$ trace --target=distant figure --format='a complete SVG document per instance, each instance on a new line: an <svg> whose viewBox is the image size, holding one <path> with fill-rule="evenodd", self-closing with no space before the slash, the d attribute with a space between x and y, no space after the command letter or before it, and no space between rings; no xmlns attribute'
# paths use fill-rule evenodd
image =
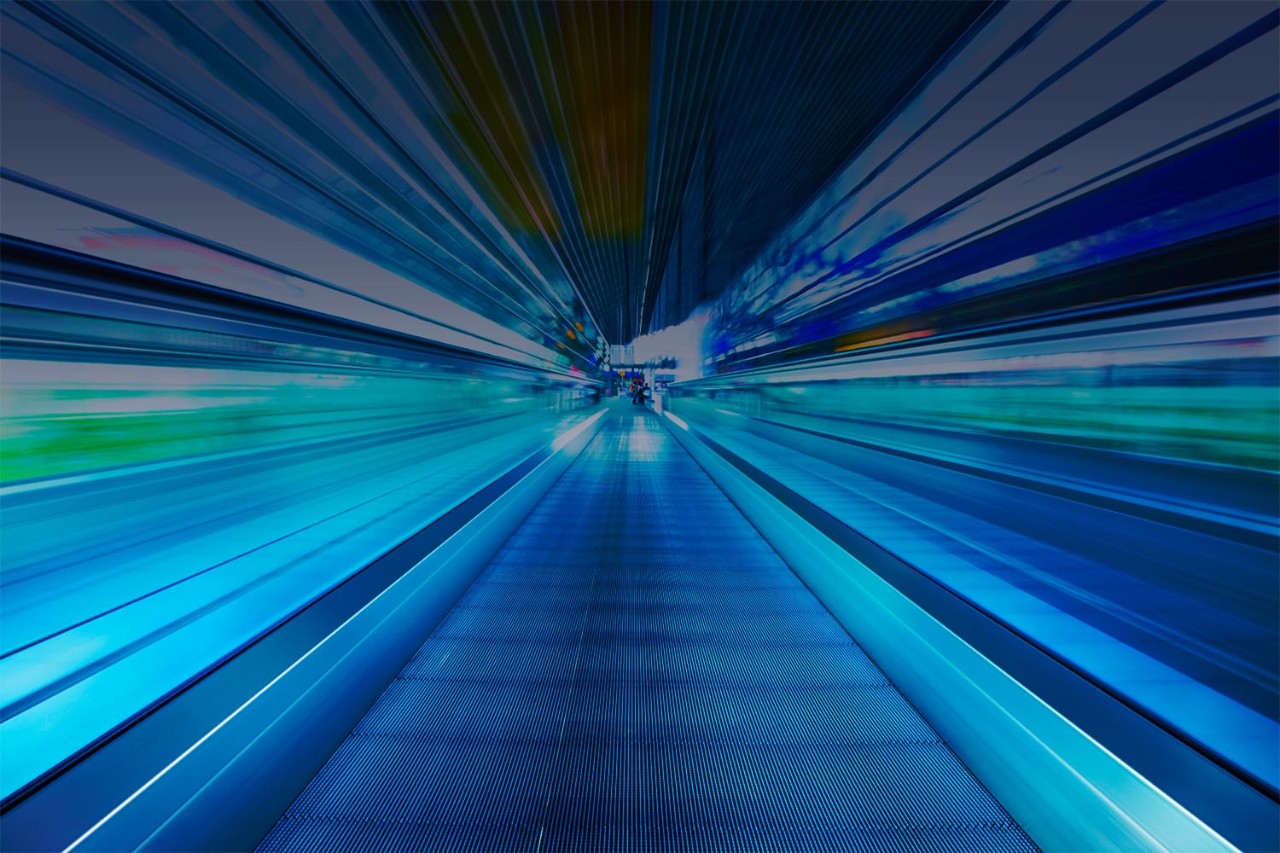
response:
<svg viewBox="0 0 1280 853"><path fill-rule="evenodd" d="M640 403L640 395L641 381L639 377L633 377L629 387L629 395L633 404L634 405Z"/></svg>

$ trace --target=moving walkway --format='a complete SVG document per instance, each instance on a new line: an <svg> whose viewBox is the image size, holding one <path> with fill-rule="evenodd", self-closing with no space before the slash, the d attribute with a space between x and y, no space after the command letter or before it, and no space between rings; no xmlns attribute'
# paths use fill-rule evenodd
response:
<svg viewBox="0 0 1280 853"><path fill-rule="evenodd" d="M940 591L918 577L900 583L911 567L855 551L815 512L680 418L617 404L605 406L170 697L5 803L4 849L517 850L838 850L1223 849L1265 846L1269 802L1214 788L1236 817L1230 840L1120 758L1096 733L1171 740L1103 708L1107 697L1077 697L1107 724L1088 732L1008 674L1046 669L1032 648L991 655L994 627L971 611L950 627L938 616ZM1057 676L1039 674L1037 690Z"/></svg>
<svg viewBox="0 0 1280 853"><path fill-rule="evenodd" d="M340 850L1030 850L1030 841L879 669L652 415L619 411L558 481L265 838L262 851Z"/></svg>

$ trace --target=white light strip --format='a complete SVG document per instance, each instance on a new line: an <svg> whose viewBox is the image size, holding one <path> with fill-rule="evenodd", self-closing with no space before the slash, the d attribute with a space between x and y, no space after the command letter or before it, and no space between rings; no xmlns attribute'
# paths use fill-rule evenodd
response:
<svg viewBox="0 0 1280 853"><path fill-rule="evenodd" d="M689 427L687 423L669 411L664 411L663 414L683 430L688 431Z"/></svg>
<svg viewBox="0 0 1280 853"><path fill-rule="evenodd" d="M557 437L550 445L552 451L555 452L565 447L574 439L581 434L607 412L603 409L591 417Z"/></svg>
<svg viewBox="0 0 1280 853"><path fill-rule="evenodd" d="M305 661L350 623L362 614L397 584L393 584L346 619L310 649L270 681L146 782L68 846L63 853L70 853L121 811L145 792L189 755L206 742L288 674Z"/></svg>

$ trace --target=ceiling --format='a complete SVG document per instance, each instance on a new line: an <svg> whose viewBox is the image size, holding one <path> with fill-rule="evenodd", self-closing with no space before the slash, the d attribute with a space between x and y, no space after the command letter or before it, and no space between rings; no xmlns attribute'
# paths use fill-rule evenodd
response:
<svg viewBox="0 0 1280 853"><path fill-rule="evenodd" d="M387 4L376 7L405 57L445 104L473 178L493 195L510 226L541 245L572 286L606 340L619 343L681 319L698 301L715 296L859 146L924 74L983 12L986 3L757 3L660 4ZM683 291L655 314L676 234L685 220L697 223L698 258L694 274L667 284Z"/></svg>
<svg viewBox="0 0 1280 853"><path fill-rule="evenodd" d="M700 302L716 296L864 142L924 76L988 10L988 3L334 3L6 4L6 75L46 92L108 131L242 201L514 331L563 357L592 363L602 348L681 321ZM121 178L113 194L132 197L143 190ZM10 149L17 153L21 123L10 121ZM115 210L141 210L139 203L104 199Z"/></svg>

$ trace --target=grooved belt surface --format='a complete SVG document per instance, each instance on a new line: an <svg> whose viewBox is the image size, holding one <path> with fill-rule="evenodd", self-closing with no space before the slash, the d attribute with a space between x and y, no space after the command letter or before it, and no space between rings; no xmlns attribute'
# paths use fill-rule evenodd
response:
<svg viewBox="0 0 1280 853"><path fill-rule="evenodd" d="M264 851L448 850L453 851L1018 851L1035 849L1025 835L728 500L648 412L616 414L534 511L259 846Z"/></svg>

